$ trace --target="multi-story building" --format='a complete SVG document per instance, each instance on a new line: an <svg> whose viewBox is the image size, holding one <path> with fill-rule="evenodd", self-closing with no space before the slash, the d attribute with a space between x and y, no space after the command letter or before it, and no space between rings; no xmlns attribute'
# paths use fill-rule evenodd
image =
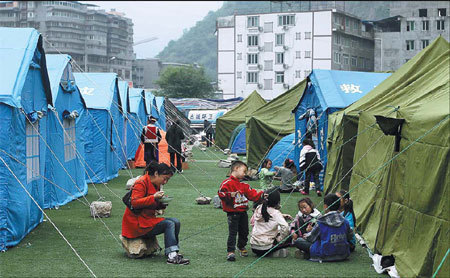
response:
<svg viewBox="0 0 450 278"><path fill-rule="evenodd" d="M155 89L159 89L158 85L154 83L159 77L162 71L168 67L189 67L193 65L187 64L166 62L162 62L157 58L148 58L146 59L136 59L133 63L132 70L132 74L133 86L136 88L143 88L151 90ZM193 64L197 67L198 65Z"/></svg>
<svg viewBox="0 0 450 278"><path fill-rule="evenodd" d="M0 1L0 26L7 27L33 27L40 31L44 39L44 46L47 53L65 53L71 55L74 60L74 71L103 72L116 72L123 80L131 80L131 73L132 61L135 57L133 51L133 22L114 10L107 12L91 4L84 4L77 1Z"/></svg>
<svg viewBox="0 0 450 278"><path fill-rule="evenodd" d="M223 91L223 98L246 97L255 89L267 100L273 99L308 76L312 69L323 69L359 71L373 71L373 49L374 45L372 29L370 24L365 24L355 16L331 9L320 11L274 13L240 15L218 18L216 26L218 45L218 76L219 90Z"/></svg>
<svg viewBox="0 0 450 278"><path fill-rule="evenodd" d="M426 47L439 36L443 36L448 42L450 39L450 2L446 1L411 1L407 2L403 1L393 1L389 2L390 7L390 18L370 22L374 25L375 45L375 71L394 71Z"/></svg>

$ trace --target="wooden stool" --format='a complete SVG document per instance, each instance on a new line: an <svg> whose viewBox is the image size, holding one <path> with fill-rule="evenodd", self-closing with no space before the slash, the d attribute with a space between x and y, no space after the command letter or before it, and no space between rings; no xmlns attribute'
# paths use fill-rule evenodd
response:
<svg viewBox="0 0 450 278"><path fill-rule="evenodd" d="M137 238L129 239L124 237L120 234L120 240L121 238L122 245L126 252L127 256L134 259L139 258L153 254L162 250L158 243L157 239L155 236L147 238Z"/></svg>

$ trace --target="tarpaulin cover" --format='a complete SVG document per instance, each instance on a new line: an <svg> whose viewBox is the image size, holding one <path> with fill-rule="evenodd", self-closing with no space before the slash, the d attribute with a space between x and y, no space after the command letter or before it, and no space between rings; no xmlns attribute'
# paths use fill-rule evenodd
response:
<svg viewBox="0 0 450 278"><path fill-rule="evenodd" d="M4 251L8 247L16 245L33 229L44 219L41 211L28 194L30 194L42 209L44 202L44 177L46 150L45 146L47 123L47 105L52 103L51 94L41 36L34 28L0 28L0 91L0 142L0 250ZM32 124L27 120L25 114L41 111L44 113L43 117Z"/></svg>
<svg viewBox="0 0 450 278"><path fill-rule="evenodd" d="M440 37L419 53L368 94L344 110L336 113L329 130L334 129L334 134L329 139L329 166L326 175L326 190L334 192L340 187L353 189L351 196L354 202L358 229L375 252L394 255L397 269L402 277L431 277L442 260L448 248L449 220L449 146L449 132L450 128L449 111L450 44ZM395 136L385 135L376 123L375 115L406 120L402 126L399 152L394 152ZM340 185L336 183L353 167L350 183ZM444 277L450 272L448 260L439 272ZM345 141L356 136L348 148L339 148ZM405 148L427 132L431 132L407 149Z"/></svg>
<svg viewBox="0 0 450 278"><path fill-rule="evenodd" d="M317 145L315 146L319 152L324 168L320 175L321 183L323 186L323 175L327 161L327 151L326 146L328 123L328 115L333 113L338 110L346 107L353 103L365 95L392 74L389 73L375 73L351 71L323 70L314 69L308 77L309 81L307 87L295 109L295 125L296 135L295 156L294 160L297 166L299 159L302 146L302 142L307 129L308 118L298 119L310 109L314 111L317 118L317 131L315 133Z"/></svg>
<svg viewBox="0 0 450 278"><path fill-rule="evenodd" d="M250 115L259 108L266 104L266 101L254 90L250 95L235 107L216 120L216 129L215 144L223 149L226 148L229 143L231 135L234 129L239 125L245 122L245 118Z"/></svg>
<svg viewBox="0 0 450 278"><path fill-rule="evenodd" d="M127 153L128 159L133 159L138 148L140 143L140 138L143 127L146 125L146 118L144 96L144 89L130 88L129 94L130 110L130 115L128 123L127 144Z"/></svg>
<svg viewBox="0 0 450 278"><path fill-rule="evenodd" d="M52 93L52 97L54 105L54 109L50 110L48 115L47 136L47 142L50 149L47 152L45 168L44 195L44 208L50 208L64 205L73 200L87 194L88 188L85 178L85 153L84 149L85 141L86 115L84 103L75 81L70 62L71 56L63 54L46 54L48 72ZM75 118L69 119L66 115L71 113L75 113L79 116Z"/></svg>
<svg viewBox="0 0 450 278"><path fill-rule="evenodd" d="M158 119L159 119L159 112L157 108L156 99L153 93L147 91L146 93L145 91L145 96L146 112L147 116L152 116Z"/></svg>
<svg viewBox="0 0 450 278"><path fill-rule="evenodd" d="M166 115L164 103L165 101L165 97L155 97L156 101L157 108L159 113L159 116L158 123L162 130L167 131Z"/></svg>
<svg viewBox="0 0 450 278"><path fill-rule="evenodd" d="M119 100L120 106L119 103L121 114L123 121L122 125L121 136L119 143L119 151L118 151L120 158L119 163L119 167L123 169L127 168L127 164L128 156L127 152L128 138L128 132L130 132L128 129L129 107L129 87L128 82L124 81L118 81L118 85L120 101Z"/></svg>
<svg viewBox="0 0 450 278"><path fill-rule="evenodd" d="M295 157L294 151L295 134L293 133L284 137L272 147L268 154L265 158L271 159L272 163L272 167L268 170L275 171L274 167L276 166L281 167L283 166L285 160L289 158L289 159L294 160L294 155Z"/></svg>
<svg viewBox="0 0 450 278"><path fill-rule="evenodd" d="M284 93L258 109L248 117L246 117L246 133L247 155L248 166L258 170L259 165L270 149L274 145L285 136L286 136L294 132L294 116L291 111L295 108L301 97L306 85L306 79L305 79Z"/></svg>
<svg viewBox="0 0 450 278"><path fill-rule="evenodd" d="M231 148L234 142L236 137L240 132L243 129L245 129L245 123L241 123L243 124L239 124L233 131L231 135L230 140L228 144L227 149L230 149L231 151Z"/></svg>
<svg viewBox="0 0 450 278"><path fill-rule="evenodd" d="M246 130L244 125L244 128L241 129L235 138L233 144L232 142L231 150L230 148L231 153L240 154L245 154L246 152Z"/></svg>
<svg viewBox="0 0 450 278"><path fill-rule="evenodd" d="M121 167L120 163L121 151L119 147L122 129L123 123L122 115L119 110L120 102L117 75L114 73L74 73L75 79L85 101L87 109L87 115L86 119L87 123L86 136L85 155L87 163L86 168L87 171L86 176L86 182L99 183L106 182L118 176L118 171Z"/></svg>

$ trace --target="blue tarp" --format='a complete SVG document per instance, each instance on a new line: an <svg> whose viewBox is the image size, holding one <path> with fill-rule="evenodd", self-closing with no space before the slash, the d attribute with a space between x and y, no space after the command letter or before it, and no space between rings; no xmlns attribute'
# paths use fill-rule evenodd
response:
<svg viewBox="0 0 450 278"><path fill-rule="evenodd" d="M49 148L46 159L44 189L44 208L50 208L63 205L75 199L87 194L88 188L85 179L85 159L84 152L85 137L84 133L86 126L85 120L86 116L85 105L74 79L70 62L71 56L63 54L60 55L50 54L46 55L47 63L47 67L50 83L54 108L48 115L47 135ZM76 113L79 116L73 117Z"/></svg>
<svg viewBox="0 0 450 278"><path fill-rule="evenodd" d="M246 127L242 128L238 134L235 138L232 144L231 149L231 153L242 154L246 154Z"/></svg>
<svg viewBox="0 0 450 278"><path fill-rule="evenodd" d="M44 204L44 175L46 151L47 105L52 103L51 94L41 35L33 28L0 28L0 169L0 250L16 245L33 229L43 220L43 215L38 206L42 208ZM42 117L39 121L37 110ZM37 204L32 200L28 194L30 194Z"/></svg>
<svg viewBox="0 0 450 278"><path fill-rule="evenodd" d="M134 159L137 150L140 144L140 137L143 127L146 123L146 112L144 98L144 90L142 89L131 88L129 93L130 109L130 116L128 124L128 138L127 151L128 159Z"/></svg>
<svg viewBox="0 0 450 278"><path fill-rule="evenodd" d="M328 123L328 115L348 106L358 100L374 88L385 79L390 76L390 73L376 73L349 71L325 70L314 69L308 77L308 84L297 106L294 110L295 114L295 142L297 142L295 149L295 161L297 166L302 145L301 143L307 130L308 116L301 120L299 118L306 113L307 110L312 109L317 117L317 133L313 137L316 147L319 151L321 159L324 165L324 170L320 173L321 184L323 187L323 175L327 160L327 153L326 146Z"/></svg>
<svg viewBox="0 0 450 278"><path fill-rule="evenodd" d="M159 117L158 122L162 130L167 131L166 128L166 119L165 102L165 98L163 97L156 97L156 100L157 108L159 112Z"/></svg>
<svg viewBox="0 0 450 278"><path fill-rule="evenodd" d="M118 81L118 85L120 100L120 106L122 114L123 124L122 122L121 139L118 146L120 146L118 151L120 158L118 166L124 170L127 166L127 162L128 158L127 153L127 133L129 132L127 129L128 125L129 109L129 87L128 82L124 81Z"/></svg>
<svg viewBox="0 0 450 278"><path fill-rule="evenodd" d="M158 119L159 119L159 112L157 108L156 99L154 95L150 92L145 92L145 96L146 112L147 116L152 116Z"/></svg>
<svg viewBox="0 0 450 278"><path fill-rule="evenodd" d="M119 151L119 143L123 122L122 116L119 110L119 95L117 75L114 73L74 73L75 79L85 101L87 109L87 115L86 119L87 123L86 136L85 155L87 163L86 168L87 171L86 176L87 182L98 183L106 182L118 176L120 156Z"/></svg>
<svg viewBox="0 0 450 278"><path fill-rule="evenodd" d="M274 167L277 166L281 167L286 159L288 158L292 160L294 160L295 156L295 146L294 142L295 138L295 133L290 134L284 137L272 147L268 154L265 158L269 158L272 162L272 166L271 171L275 171Z"/></svg>

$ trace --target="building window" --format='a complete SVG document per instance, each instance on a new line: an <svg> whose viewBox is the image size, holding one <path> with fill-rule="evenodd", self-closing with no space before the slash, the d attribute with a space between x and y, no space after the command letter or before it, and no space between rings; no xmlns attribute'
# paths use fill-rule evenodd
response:
<svg viewBox="0 0 450 278"><path fill-rule="evenodd" d="M341 36L339 34L335 34L334 39L334 43L337 44L341 44Z"/></svg>
<svg viewBox="0 0 450 278"><path fill-rule="evenodd" d="M274 45L279 46L284 45L284 38L285 38L284 34L276 34L276 44Z"/></svg>
<svg viewBox="0 0 450 278"><path fill-rule="evenodd" d="M359 26L359 22L356 20L354 20L353 23L353 28L354 30L358 30Z"/></svg>
<svg viewBox="0 0 450 278"><path fill-rule="evenodd" d="M34 17L34 13L32 12L28 12L28 16L27 14L28 18L33 18ZM30 2L29 1L29 3L30 3Z"/></svg>
<svg viewBox="0 0 450 278"><path fill-rule="evenodd" d="M343 64L345 65L349 65L349 55L348 54L344 54L342 55L343 59Z"/></svg>
<svg viewBox="0 0 450 278"><path fill-rule="evenodd" d="M242 36L243 35L239 34L237 36L237 42L242 42Z"/></svg>
<svg viewBox="0 0 450 278"><path fill-rule="evenodd" d="M305 39L311 39L311 32L305 32Z"/></svg>
<svg viewBox="0 0 450 278"><path fill-rule="evenodd" d="M443 20L437 20L437 30L445 30L445 26L444 25L445 21Z"/></svg>
<svg viewBox="0 0 450 278"><path fill-rule="evenodd" d="M446 16L446 9L444 8L439 8L438 11L438 16L441 17L442 16Z"/></svg>
<svg viewBox="0 0 450 278"><path fill-rule="evenodd" d="M363 57L359 57L358 60L358 67L360 68L364 68L364 58Z"/></svg>
<svg viewBox="0 0 450 278"><path fill-rule="evenodd" d="M264 25L264 33L269 33L273 32L273 22L265 22Z"/></svg>
<svg viewBox="0 0 450 278"><path fill-rule="evenodd" d="M301 57L301 51L297 51L295 52L296 54L296 59L300 59Z"/></svg>
<svg viewBox="0 0 450 278"><path fill-rule="evenodd" d="M26 154L27 176L27 183L37 179L40 174L40 165L39 153L40 155L39 146L39 120L34 123L30 123L27 119L26 126Z"/></svg>
<svg viewBox="0 0 450 278"><path fill-rule="evenodd" d="M358 47L358 41L354 39L351 39L351 47L356 48Z"/></svg>
<svg viewBox="0 0 450 278"><path fill-rule="evenodd" d="M357 65L357 57L355 56L351 56L351 66L352 66L356 67Z"/></svg>
<svg viewBox="0 0 450 278"><path fill-rule="evenodd" d="M414 21L407 21L407 24L406 31L414 31L415 27L414 29L415 26Z"/></svg>
<svg viewBox="0 0 450 278"><path fill-rule="evenodd" d="M242 79L242 73L243 72L239 71L237 73L237 79Z"/></svg>
<svg viewBox="0 0 450 278"><path fill-rule="evenodd" d="M242 60L242 53L237 53L237 60Z"/></svg>
<svg viewBox="0 0 450 278"><path fill-rule="evenodd" d="M424 40L420 41L422 42L422 49L426 48L429 44L429 40Z"/></svg>
<svg viewBox="0 0 450 278"><path fill-rule="evenodd" d="M301 71L300 70L296 70L295 73L295 78L301 78Z"/></svg>
<svg viewBox="0 0 450 278"><path fill-rule="evenodd" d="M264 79L264 89L267 90L272 90L273 88L272 83L273 85L273 79Z"/></svg>
<svg viewBox="0 0 450 278"><path fill-rule="evenodd" d="M276 80L275 83L284 83L284 72L275 72L276 79L274 80Z"/></svg>
<svg viewBox="0 0 450 278"><path fill-rule="evenodd" d="M277 51L276 56L275 64L283 64L284 62L284 53L282 52L278 52Z"/></svg>
<svg viewBox="0 0 450 278"><path fill-rule="evenodd" d="M429 29L429 22L427 19L426 21L422 21L422 30L424 31L428 31Z"/></svg>
<svg viewBox="0 0 450 278"><path fill-rule="evenodd" d="M295 25L295 15L281 15L279 16L278 17L278 26Z"/></svg>
<svg viewBox="0 0 450 278"><path fill-rule="evenodd" d="M338 64L342 63L341 62L341 54L337 52L334 52L334 62Z"/></svg>
<svg viewBox="0 0 450 278"><path fill-rule="evenodd" d="M350 19L347 17L345 17L345 25L348 29L350 26Z"/></svg>
<svg viewBox="0 0 450 278"><path fill-rule="evenodd" d="M307 58L311 58L311 51L305 51L305 53L304 57Z"/></svg>
<svg viewBox="0 0 450 278"><path fill-rule="evenodd" d="M247 19L247 28L258 27L259 27L259 16L249 16Z"/></svg>
<svg viewBox="0 0 450 278"><path fill-rule="evenodd" d="M64 150L65 162L75 159L76 153L76 144L75 142L76 138L75 119L64 119L63 121L64 133Z"/></svg>
<svg viewBox="0 0 450 278"><path fill-rule="evenodd" d="M258 72L247 72L247 83L258 83Z"/></svg>
<svg viewBox="0 0 450 278"><path fill-rule="evenodd" d="M267 52L273 52L273 42L265 42L264 45L264 51Z"/></svg>
<svg viewBox="0 0 450 278"><path fill-rule="evenodd" d="M301 32L296 32L296 36L295 39L297 40L301 40Z"/></svg>
<svg viewBox="0 0 450 278"><path fill-rule="evenodd" d="M258 64L258 54L248 54L247 57L248 57L247 62L249 64Z"/></svg>
<svg viewBox="0 0 450 278"><path fill-rule="evenodd" d="M258 35L248 35L248 46L258 46Z"/></svg>
<svg viewBox="0 0 450 278"><path fill-rule="evenodd" d="M406 40L406 50L414 50L414 40Z"/></svg>
<svg viewBox="0 0 450 278"><path fill-rule="evenodd" d="M419 9L419 17L427 17L427 9Z"/></svg>
<svg viewBox="0 0 450 278"><path fill-rule="evenodd" d="M272 71L273 69L273 60L265 60L264 63L264 70L267 71Z"/></svg>

